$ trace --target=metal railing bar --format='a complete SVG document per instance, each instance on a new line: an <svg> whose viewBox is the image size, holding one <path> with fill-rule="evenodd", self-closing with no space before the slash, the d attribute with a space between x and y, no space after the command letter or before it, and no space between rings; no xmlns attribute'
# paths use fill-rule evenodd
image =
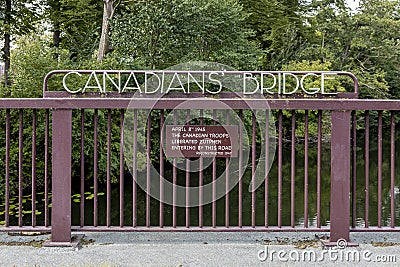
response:
<svg viewBox="0 0 400 267"><path fill-rule="evenodd" d="M19 135L18 142L19 146L18 157L18 226L22 227L23 223L22 219L23 203L23 151L23 119L24 117L23 113L23 109L19 109Z"/></svg>
<svg viewBox="0 0 400 267"><path fill-rule="evenodd" d="M151 156L150 158L151 150L151 112L149 112L147 120L147 124L146 147L146 227L150 227L150 216L151 208L150 204L151 188L151 177L150 173L151 167Z"/></svg>
<svg viewBox="0 0 400 267"><path fill-rule="evenodd" d="M44 195L45 207L45 227L49 227L49 183L48 179L49 173L48 174L49 158L49 138L50 124L50 114L49 109L46 109L45 120L45 142L44 167L44 184L45 188L44 191L45 197Z"/></svg>
<svg viewBox="0 0 400 267"><path fill-rule="evenodd" d="M212 163L212 226L215 228L217 225L217 221L216 214L217 216L216 207L216 178L217 164L216 159L214 156ZM216 110L213 110L213 125L216 125Z"/></svg>
<svg viewBox="0 0 400 267"><path fill-rule="evenodd" d="M278 207L277 213L278 227L282 227L282 213L281 215L282 209L282 184L283 168L282 164L283 150L283 123L282 119L283 113L282 115L282 110L279 110L278 113L278 198L278 202L277 209Z"/></svg>
<svg viewBox="0 0 400 267"><path fill-rule="evenodd" d="M10 145L10 111L8 108L6 111L6 143L5 174L5 227L9 227L10 223L9 218L10 202L9 204L10 196Z"/></svg>
<svg viewBox="0 0 400 267"><path fill-rule="evenodd" d="M353 111L352 114L352 228L356 227L356 221L357 217L356 210L356 202L357 198L356 191L357 181L356 183L357 175L357 155L356 151L357 147L357 136L356 138L357 132L357 124L356 111Z"/></svg>
<svg viewBox="0 0 400 267"><path fill-rule="evenodd" d="M295 146L296 139L295 141L296 135L296 115L295 111L292 111L291 120L291 172L291 212L290 210L291 218L291 222L290 224L294 229L295 225L295 162L296 154L295 156L296 150Z"/></svg>
<svg viewBox="0 0 400 267"><path fill-rule="evenodd" d="M318 109L318 127L317 154L317 227L320 228L321 226L321 187L322 167L322 116L322 111Z"/></svg>
<svg viewBox="0 0 400 267"><path fill-rule="evenodd" d="M308 160L309 136L309 114L307 109L305 112L305 131L304 129L305 135L305 144L304 142L305 151L304 156L305 154L304 163L304 168L305 166L304 173L304 227L308 229L308 182L309 176L308 178L309 166Z"/></svg>
<svg viewBox="0 0 400 267"><path fill-rule="evenodd" d="M251 224L253 228L255 227L256 223L256 190L255 192L256 186L256 124L257 124L256 120L256 116L255 112L252 112L252 149L251 147L252 155L252 164L251 169L252 173L251 184L252 185L251 190L251 212L252 210L251 217Z"/></svg>
<svg viewBox="0 0 400 267"><path fill-rule="evenodd" d="M230 213L230 198L229 194L230 188L230 173L229 175L230 167L230 159L227 157L225 160L226 167L225 170L226 174L225 181L226 185L225 183L225 227L229 228L230 224L230 217L229 219ZM230 114L228 109L226 112L226 125L230 125Z"/></svg>
<svg viewBox="0 0 400 267"><path fill-rule="evenodd" d="M80 156L80 225L84 227L85 221L85 162L84 147L85 143L84 139L85 133L85 110L81 108L81 140L80 147L81 145Z"/></svg>
<svg viewBox="0 0 400 267"><path fill-rule="evenodd" d="M106 224L108 227L111 226L111 109L108 109L107 112L107 152L106 173Z"/></svg>
<svg viewBox="0 0 400 267"><path fill-rule="evenodd" d="M94 163L93 161L94 167L94 178L93 176L94 182L94 203L93 201L94 209L94 216L93 220L95 228L98 224L98 109L95 109L94 112Z"/></svg>
<svg viewBox="0 0 400 267"><path fill-rule="evenodd" d="M124 121L125 117L123 108L120 111L120 163L120 169L119 167L120 173L120 182L119 180L120 186L120 199L119 203L120 209L120 227L124 227L124 201L125 183L124 162Z"/></svg>
<svg viewBox="0 0 400 267"><path fill-rule="evenodd" d="M390 129L391 134L390 143L391 144L390 149L390 194L391 198L390 200L391 220L390 225L393 229L395 226L395 115L393 111L391 113L391 125Z"/></svg>
<svg viewBox="0 0 400 267"><path fill-rule="evenodd" d="M164 119L165 113L164 115L164 110L161 110L160 113L160 178L159 176L160 182L160 191L159 212L159 226L162 228L164 225L164 202L163 204L164 198L164 153L163 142L165 137L164 136L164 129L163 131L164 125Z"/></svg>
<svg viewBox="0 0 400 267"><path fill-rule="evenodd" d="M369 153L370 147L369 143L370 141L370 135L369 131L370 125L369 117L370 119L369 110L365 111L365 215L364 213L365 219L364 217L365 224L365 228L369 228L369 169L370 157Z"/></svg>
<svg viewBox="0 0 400 267"><path fill-rule="evenodd" d="M378 224L377 222L378 227L382 227L382 126L383 128L382 121L382 111L378 111Z"/></svg>
<svg viewBox="0 0 400 267"><path fill-rule="evenodd" d="M269 110L266 110L266 119L265 124L266 122L265 135L265 172L264 191L264 195L265 193L264 200L264 225L266 229L268 226L269 208L268 206L269 196L269 148L270 142L269 137L270 139L269 130L269 125L270 121L269 114L270 114Z"/></svg>
<svg viewBox="0 0 400 267"><path fill-rule="evenodd" d="M32 112L32 167L32 172L31 191L31 195L32 193L31 200L31 213L32 211L31 218L31 223L32 227L36 227L36 134L37 116L36 109L33 109Z"/></svg>

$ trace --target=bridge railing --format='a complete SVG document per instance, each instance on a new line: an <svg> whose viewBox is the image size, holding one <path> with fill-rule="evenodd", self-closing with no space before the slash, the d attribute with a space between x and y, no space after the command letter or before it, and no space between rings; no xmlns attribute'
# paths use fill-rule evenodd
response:
<svg viewBox="0 0 400 267"><path fill-rule="evenodd" d="M1 99L0 106L4 129L0 136L4 153L0 157L2 163L0 217L3 225L0 231L52 231L52 241L56 244L66 244L71 241L71 231L330 231L331 242L343 238L349 240L349 231L399 231L396 209L398 185L396 173L396 111L400 111L400 102L393 100L293 99L271 99L266 102L257 100L220 99L226 106L217 108L214 101L202 99L190 101L190 110L224 115L227 107L244 117L248 111L250 124L249 147L240 147L239 152L248 148L250 157L248 166L229 164L229 159L215 159L205 172L189 172L197 167L188 158L177 164L185 165L184 171L180 170L166 158L160 145L164 133L154 125L162 126L171 110L188 109L180 105L188 99L139 99L66 98L60 99ZM237 172L249 172L219 200L213 194L211 203L195 207L178 207L152 198L149 185L157 181L161 187L160 197L175 193L166 191L161 180L165 178L175 185L181 184L188 187L202 183L212 183L225 167L236 168ZM276 144L275 158L269 171L265 167L264 180L256 190L249 190L250 181L254 182L257 163L270 160L259 155L259 131L256 127L257 112L263 112L270 108L275 119L276 134L264 138ZM146 154L140 155L133 148L135 166L126 166L124 158L124 121L128 106L132 110L154 109L143 133L131 132L137 138L144 138ZM147 170L150 164L156 165L161 175L154 177ZM138 183L139 176L143 177L148 190L141 189ZM233 177L226 175L224 184L215 184L212 186L226 186ZM145 164L141 169L137 163ZM80 169L72 169L73 164Z"/></svg>

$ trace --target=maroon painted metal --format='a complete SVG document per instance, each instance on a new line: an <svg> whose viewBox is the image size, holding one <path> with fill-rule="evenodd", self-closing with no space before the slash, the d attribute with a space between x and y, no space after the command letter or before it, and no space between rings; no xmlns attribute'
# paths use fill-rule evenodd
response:
<svg viewBox="0 0 400 267"><path fill-rule="evenodd" d="M283 169L282 165L283 149L283 143L282 138L283 140L282 117L282 110L279 110L278 113L278 200L277 198L278 203L277 208L278 206L278 210L277 212L278 216L277 221L278 219L278 227L282 227L282 175Z"/></svg>
<svg viewBox="0 0 400 267"><path fill-rule="evenodd" d="M21 227L23 226L22 218L23 202L23 117L24 119L23 111L21 108L19 111L19 129L18 148L19 146L18 155L18 212L18 226Z"/></svg>
<svg viewBox="0 0 400 267"><path fill-rule="evenodd" d="M72 110L56 109L52 111L52 123L53 127L52 132L52 209L52 232L51 241L61 243L71 243L71 175L72 135Z"/></svg>
<svg viewBox="0 0 400 267"><path fill-rule="evenodd" d="M252 189L251 196L251 226L254 228L256 224L255 219L256 221L256 192L255 188L256 180L256 151L256 116L255 112L252 112L252 150L251 148L252 153L251 160L252 164L251 169L252 173L251 184L251 191ZM278 213L279 215L279 210Z"/></svg>
<svg viewBox="0 0 400 267"><path fill-rule="evenodd" d="M10 187L9 189L10 183L10 111L8 108L6 111L6 145L5 166L5 226L8 227L10 226L9 216L10 204Z"/></svg>
<svg viewBox="0 0 400 267"><path fill-rule="evenodd" d="M108 109L107 112L107 155L106 186L106 223L107 227L111 226L111 109Z"/></svg>
<svg viewBox="0 0 400 267"><path fill-rule="evenodd" d="M268 202L269 196L268 191L269 193L269 174L269 153L270 137L269 130L270 120L269 116L270 114L268 110L266 110L266 119L265 124L266 122L265 137L265 168L264 172L265 176L264 185L264 195L265 193L264 200L264 225L266 229L268 226L269 207Z"/></svg>
<svg viewBox="0 0 400 267"><path fill-rule="evenodd" d="M305 134L304 139L305 137L304 145L305 149L304 168L304 227L308 229L308 185L309 187L308 181L309 177L308 176L308 172L309 168L308 159L309 138L309 114L307 109L305 112L305 131L304 129Z"/></svg>
<svg viewBox="0 0 400 267"><path fill-rule="evenodd" d="M75 109L124 109L128 108L135 109L147 109L152 106L155 109L182 109L179 105L187 101L187 98L173 98L163 99L141 98L136 100L129 98L115 98L111 99L103 98L95 98L91 99L85 98L53 98L49 99L1 99L0 104L0 109L48 109L52 108ZM227 107L237 110L246 110L250 109L257 110L265 110L266 102L272 110L364 110L391 110L396 111L400 110L400 102L397 100L373 100L339 99L243 99L220 99ZM202 98L204 99L195 99L191 100L190 104L193 109L208 109L212 110L225 109L227 108L221 105L215 105L215 100Z"/></svg>
<svg viewBox="0 0 400 267"><path fill-rule="evenodd" d="M225 170L226 173L225 178L225 210L225 227L228 228L229 228L230 224L230 218L229 220L230 212L230 202L229 204L230 198L229 194L230 188L230 179L229 172L230 168L229 163L230 165L230 159L227 157L225 160L226 167ZM230 114L228 109L226 112L226 125L230 125Z"/></svg>
<svg viewBox="0 0 400 267"><path fill-rule="evenodd" d="M172 219L173 223L172 224L175 229L177 226L177 215L176 204L177 194L176 190L177 180L177 160L175 157L173 160L173 188L172 192L173 200L172 210L173 208L172 217L173 217ZM177 125L177 113L174 109L173 116L174 125Z"/></svg>
<svg viewBox="0 0 400 267"><path fill-rule="evenodd" d="M391 220L390 225L393 229L395 226L395 116L394 112L391 112L391 125L390 130L391 128L390 149L390 196L390 200Z"/></svg>
<svg viewBox="0 0 400 267"><path fill-rule="evenodd" d="M124 114L124 110L121 109L120 112L120 164L120 173L119 177L120 189L120 199L119 203L120 211L120 227L124 227L124 199L125 185L124 158L124 142L123 144L124 138L124 121L125 117Z"/></svg>
<svg viewBox="0 0 400 267"><path fill-rule="evenodd" d="M94 204L93 210L93 214L94 218L93 219L93 223L95 227L98 225L98 111L96 108L94 111L94 163L93 161L94 169L94 198L93 206Z"/></svg>
<svg viewBox="0 0 400 267"><path fill-rule="evenodd" d="M189 158L187 158L186 161L186 166L185 171L186 179L185 184L186 188L185 197L186 204L185 213L185 217L186 221L185 224L188 229L190 226L190 164L191 162ZM186 125L190 125L190 110L187 110Z"/></svg>
<svg viewBox="0 0 400 267"><path fill-rule="evenodd" d="M296 150L295 145L296 139L296 115L295 111L292 111L291 120L291 192L291 202L291 209L290 213L291 219L291 224L290 222L291 227L295 227L295 179L296 169L295 170L296 163L296 159L295 161L296 155L295 156Z"/></svg>
<svg viewBox="0 0 400 267"><path fill-rule="evenodd" d="M44 191L45 197L44 195L45 207L45 224L44 222L45 227L49 227L49 184L48 180L49 174L48 170L49 162L49 134L50 128L49 130L50 120L50 113L48 109L46 109L45 116L45 142L44 147L45 145L44 164L45 164L44 169Z"/></svg>
<svg viewBox="0 0 400 267"><path fill-rule="evenodd" d="M238 173L239 177L238 188L238 226L240 229L243 225L242 214L243 216L243 200L242 202L243 194L243 180L242 182L243 172L242 165L243 157L242 144L243 136L242 131L243 133L243 122L242 124L243 118L243 112L241 109L239 112L239 152Z"/></svg>
<svg viewBox="0 0 400 267"><path fill-rule="evenodd" d="M330 241L335 242L340 239L343 238L348 241L349 239L350 197L350 152L351 146L350 142L351 138L350 132L351 120L351 112L347 111L332 111L332 117L331 156L331 185L330 220L331 224L330 235Z"/></svg>
<svg viewBox="0 0 400 267"><path fill-rule="evenodd" d="M159 176L160 182L160 189L159 218L159 226L162 228L164 225L164 202L163 204L164 198L164 154L163 141L165 137L164 136L164 129L163 131L164 125L164 110L161 110L160 115L160 168L160 178Z"/></svg>
<svg viewBox="0 0 400 267"><path fill-rule="evenodd" d="M357 128L356 111L353 111L352 114L352 180L351 184L352 190L352 227L355 228L356 226L356 221L357 217L356 212L356 205L357 205L356 201L357 199L356 190L357 182L356 184L357 176L357 157L356 153L357 147L357 141L356 137L357 133Z"/></svg>
<svg viewBox="0 0 400 267"><path fill-rule="evenodd" d="M378 227L382 227L382 126L382 111L378 111L378 223Z"/></svg>
<svg viewBox="0 0 400 267"><path fill-rule="evenodd" d="M199 209L199 224L198 222L199 228L201 228L203 227L203 177L203 167L204 161L203 157L200 157L199 162ZM202 110L200 110L200 125L203 125L204 123L204 111Z"/></svg>
<svg viewBox="0 0 400 267"><path fill-rule="evenodd" d="M32 163L31 170L32 170L31 191L32 196L31 197L31 213L32 211L31 218L31 223L32 227L36 227L36 135L37 115L36 110L35 108L32 112Z"/></svg>
<svg viewBox="0 0 400 267"><path fill-rule="evenodd" d="M85 223L85 160L84 149L85 143L84 139L85 133L85 113L84 109L81 109L81 141L80 162L81 166L80 173L80 226L83 227Z"/></svg>
<svg viewBox="0 0 400 267"><path fill-rule="evenodd" d="M150 112L147 119L146 144L146 227L150 227L150 215L151 209L150 211L151 184L151 177L150 173L151 163L151 156L150 158L151 150L151 112Z"/></svg>
<svg viewBox="0 0 400 267"><path fill-rule="evenodd" d="M369 133L369 111L366 111L365 114L365 165L365 213L364 218L365 224L365 228L369 228L369 164L370 160L369 153L369 138L370 140Z"/></svg>
<svg viewBox="0 0 400 267"><path fill-rule="evenodd" d="M212 164L212 227L215 228L217 223L216 224L217 219L216 218L217 214L216 209L216 178L217 166L216 157L214 157ZM213 125L216 125L216 110L213 110Z"/></svg>
<svg viewBox="0 0 400 267"><path fill-rule="evenodd" d="M133 159L132 174L133 178L132 187L132 223L133 227L137 227L137 128L137 118L138 114L136 109L134 110L133 135Z"/></svg>
<svg viewBox="0 0 400 267"><path fill-rule="evenodd" d="M125 108L128 102L128 99L107 99L108 103L102 99L55 99L33 100L30 102L21 99L0 101L0 108L6 109L5 116L6 133L5 137L6 153L6 172L5 170L6 191L5 198L7 203L5 209L9 211L10 189L10 158L10 144L11 140L10 109L17 109L15 115L19 116L18 135L18 139L14 142L19 145L20 151L27 148L24 145L24 125L24 114L23 109L35 107L32 114L35 114L37 108L46 109L45 135L45 167L51 164L51 158L48 153L50 126L49 120L50 116L49 112L49 108L53 108L53 112L64 111L73 112L68 108L80 110L81 114L80 129L81 127L81 162L80 187L81 197L80 216L79 226L69 228L73 230L90 231L196 231L212 231L216 232L223 231L260 231L264 230L273 231L328 231L330 228L321 225L321 195L325 192L321 192L321 179L322 155L322 110L333 110L332 133L332 174L332 191L335 187L338 194L337 183L342 193L335 195L331 193L331 222L332 239L339 238L339 236L346 238L347 231L400 231L400 227L396 227L394 218L395 204L394 200L395 180L395 130L394 111L400 110L400 105L398 101L342 100L333 99L329 100L322 100L279 99L267 100L267 103L274 109L280 110L278 113L278 128L279 132L278 141L278 162L281 157L281 162L277 164L280 169L278 173L279 178L278 199L279 206L278 211L278 218L279 222L277 226L268 226L268 222L270 214L268 214L268 196L269 192L268 183L268 163L265 167L266 175L265 187L263 189L265 195L264 202L264 225L260 226L256 224L255 215L261 211L255 210L255 192L251 193L252 197L251 201L252 211L251 219L245 221L252 221L250 226L248 222L244 224L242 216L243 212L242 207L244 198L248 193L243 190L243 185L241 179L239 182L239 200L238 225L234 226L229 224L229 205L233 203L229 202L230 195L228 193L225 199L225 226L216 226L216 217L221 215L216 213L216 209L212 211L212 226L205 226L203 223L203 206L199 206L199 227L190 225L190 209L186 207L186 221L183 228L178 225L176 207L174 207L175 211L175 226L171 226L164 225L163 218L163 206L160 202L160 227L154 227L150 225L150 209L147 209L149 201L146 195L146 226L137 225L137 209L138 204L137 199L136 183L133 183L133 226L126 226L124 223L124 215L123 210L125 201L124 196L124 177L123 154L123 127L124 116L122 110L120 117L120 162L119 175L120 179L119 183L120 189L119 202L120 210L118 226L112 225L110 214L110 186L107 192L107 198L106 225L98 225L97 217L99 216L99 210L97 201L98 189L97 181L98 177L98 167L97 163L99 158L97 154L99 121L103 117L98 115L98 109L112 109L116 108L121 109ZM351 222L354 229L351 229L345 224L349 225L349 217L345 218L347 211L347 205L349 205L348 212L352 211L353 216L355 213L356 196L354 192L355 186L355 181L353 180L355 176L355 152L356 144L355 139L356 119L355 112L352 118L349 114L353 110L359 110L370 109L379 111L378 114L378 213L382 213L383 205L383 192L388 192L387 188L382 188L383 172L383 159L382 155L383 137L383 114L381 110L387 110L391 111L390 142L390 212L391 217L390 227L385 226L382 214L378 220L379 225L370 227L368 223L369 215L369 165L369 112L365 112L365 179L366 183L365 198L365 228L360 228L355 225L354 216ZM295 133L296 123L295 110L300 109L306 110L306 118L305 129L306 136L305 140L306 156L308 153L308 124L309 116L313 116L314 113L308 113L307 110L318 110L318 145L317 168L317 222L316 227L308 225L308 212L305 212L304 227L295 226L295 205L296 199L295 190L295 160L296 146ZM38 207L34 206L35 200L37 182L35 177L36 173L35 159L36 157L35 153L39 150L40 143L36 144L35 138L36 132L39 127L39 116L32 115L32 138L33 142L32 147L32 177L23 177L22 172L22 164L25 164L22 152L18 156L18 163L16 168L18 171L18 203L22 202L23 185L27 184L31 184L32 196L32 222L30 226L25 226L23 220L19 216L18 221L18 226L10 225L10 215L6 213L6 227L0 227L0 231L24 230L31 231L45 232L50 230L48 217L50 214L48 207L49 202L47 197L50 190L46 187L50 184L47 178L49 172L45 169L45 208L44 206L45 216L44 225L37 225L35 212ZM91 145L95 146L94 163L94 184L95 188L94 209L94 223L85 226L84 209L85 211L84 198L84 169L84 146ZM279 148L283 146L284 138L282 130L284 123L282 116L282 109L286 107L292 111L291 123L292 125L292 145L291 158L285 158ZM94 136L95 142L92 144L86 144L83 138L85 131L85 127L84 108L95 108L94 125ZM261 109L265 109L265 102L263 107L259 101L250 99L246 101L240 100L226 100L222 99L221 101L231 107L239 109L239 117L243 117L243 111L250 108ZM282 226L282 210L289 207L286 203L281 203L283 199L282 191L290 187L290 199L290 227ZM107 131L108 135L107 140L108 146L107 165L107 183L109 183L111 167L110 155L111 113L110 111L106 111L108 115L106 118L108 127ZM201 114L205 108L210 108L215 114L219 107L212 106L212 101L205 100L204 102L193 102L193 109L200 109ZM183 103L184 99L177 98L168 102L161 100L157 105L161 110L163 114L164 108L173 107L180 103ZM290 184L283 183L285 180L283 168L284 163L290 160L291 165ZM251 170L254 177L256 163L257 161L256 155L257 147L252 146L251 160L252 164ZM269 135L268 131L269 119L267 115L266 122L266 157L265 161L268 162ZM190 183L193 178L189 173L190 168L192 168L190 160L186 160L187 169L186 174L186 186ZM241 177L245 169L241 164L243 158L242 151L243 147L239 148L239 167L238 172ZM133 100L133 106L139 108L146 103L152 103L152 100L146 99L140 99L140 101ZM57 115L53 118L53 138L60 130L57 125L61 125L61 122L54 123L59 117ZM54 202L56 200L54 197L55 192L53 190L53 201L52 228L59 227L59 222L54 221L55 211ZM256 136L256 130L255 116L253 113L252 120L253 124L252 131L252 143L257 144L253 141ZM161 147L160 152L160 170L164 171L164 155ZM134 135L137 134L137 109L135 109L134 128ZM136 170L137 159L135 157L132 175L136 178L137 175ZM305 211L308 206L308 197L306 197L308 189L305 184ZM57 164L57 156L54 149L52 149L53 164ZM199 172L199 185L203 185L203 171ZM240 130L239 139L241 144L243 139L241 133L244 125L240 124ZM134 136L134 158L136 155L136 148L137 136ZM350 189L350 181L353 185L353 191L347 193L347 201L345 191ZM228 185L230 178L227 170L226 185ZM161 115L160 125L164 124L164 115ZM216 208L216 199L213 191L213 204ZM217 173L213 166L213 182ZM178 173L175 169L175 186L177 183L177 177ZM57 174L53 172L53 187L55 186L54 180ZM310 167L308 160L305 158L305 166ZM202 200L202 193L199 189L199 200ZM225 158L226 165L229 166L230 160ZM226 122L229 124L229 115L227 112ZM70 194L67 202L70 206L71 198ZM52 147L59 145L53 140ZM164 173L160 173L160 179L164 177ZM340 148L344 153L336 151ZM186 196L186 202L188 202L188 193ZM147 138L151 132L147 131ZM70 233L68 229L68 238L70 238ZM65 127L60 128L65 132ZM148 137L146 142L151 142ZM306 174L305 177L308 177L308 169ZM200 166L204 163L200 160ZM343 179L347 174L347 180ZM147 164L151 163L148 158ZM149 120L146 125L149 127ZM163 131L159 136L163 136ZM350 142L352 136L353 143ZM150 184L149 179L146 184ZM350 199L352 204L350 209ZM19 206L23 208L23 203ZM201 119L201 125L204 120ZM146 178L149 178L148 173ZM62 133L65 135L69 133ZM65 237L67 236L64 231ZM67 194L65 193L65 199ZM32 178L32 180L27 179Z"/></svg>
<svg viewBox="0 0 400 267"><path fill-rule="evenodd" d="M317 227L320 228L321 226L321 186L322 158L322 112L320 109L318 112L318 130L317 151Z"/></svg>

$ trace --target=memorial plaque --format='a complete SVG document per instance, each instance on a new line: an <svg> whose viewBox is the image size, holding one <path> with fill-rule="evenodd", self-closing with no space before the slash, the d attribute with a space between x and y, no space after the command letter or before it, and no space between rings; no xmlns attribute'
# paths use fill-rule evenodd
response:
<svg viewBox="0 0 400 267"><path fill-rule="evenodd" d="M228 125L230 126L202 125L166 125L166 137L165 152L167 157L183 157L187 158L210 157L237 157L238 151L238 126Z"/></svg>

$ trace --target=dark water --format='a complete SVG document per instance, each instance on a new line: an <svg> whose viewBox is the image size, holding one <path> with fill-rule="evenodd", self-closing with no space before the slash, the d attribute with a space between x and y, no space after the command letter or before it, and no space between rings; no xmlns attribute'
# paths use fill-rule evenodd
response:
<svg viewBox="0 0 400 267"><path fill-rule="evenodd" d="M370 150L369 183L369 226L376 226L378 222L378 182L377 145L375 141L371 140ZM317 202L317 148L315 144L310 144L308 156L309 165L308 174L308 226L316 226ZM295 225L304 225L304 144L297 144L296 149L295 208ZM365 196L365 151L361 136L358 141L357 157L356 206L356 218L358 226L364 226ZM329 225L330 187L330 144L324 144L322 152L321 206L321 226ZM382 225L390 226L390 144L384 142L383 149L382 190ZM282 225L290 225L290 169L291 165L290 160L291 156L290 143L285 143L283 151L282 209ZM273 226L277 225L278 203L278 179L277 162L276 157L269 174L269 197L268 206L269 212L268 225ZM243 225L251 225L251 194L247 191L251 178L251 170L244 173L243 182ZM124 195L124 225L132 225L132 177L127 174ZM119 185L113 185L111 200L111 225L119 225L120 210L119 203ZM230 226L238 225L238 185L229 192L230 208ZM256 191L256 225L264 225L264 185ZM137 209L138 225L145 225L145 208L146 204L145 193L138 187ZM396 168L395 183L395 225L400 226L400 201L399 196L400 168ZM99 215L98 219L99 225L106 225L106 196L102 194L99 198ZM225 196L217 201L217 225L225 225ZM151 198L151 225L159 226L159 202ZM93 200L85 200L85 225L93 225ZM210 204L203 207L204 226L212 225L212 208ZM164 226L172 225L172 207L164 204ZM79 203L73 201L73 225L79 225ZM177 208L177 219L178 225L185 226L185 208ZM198 226L198 208L190 208L190 219L191 225ZM178 183L184 184L185 176L184 172L178 172ZM396 164L400 167L400 149L396 150ZM210 182L210 169L205 172L205 183ZM198 183L198 178L192 174L190 182L194 185ZM105 192L105 188L101 188L98 192ZM223 165L223 160L218 164ZM167 174L171 170L166 170Z"/></svg>

